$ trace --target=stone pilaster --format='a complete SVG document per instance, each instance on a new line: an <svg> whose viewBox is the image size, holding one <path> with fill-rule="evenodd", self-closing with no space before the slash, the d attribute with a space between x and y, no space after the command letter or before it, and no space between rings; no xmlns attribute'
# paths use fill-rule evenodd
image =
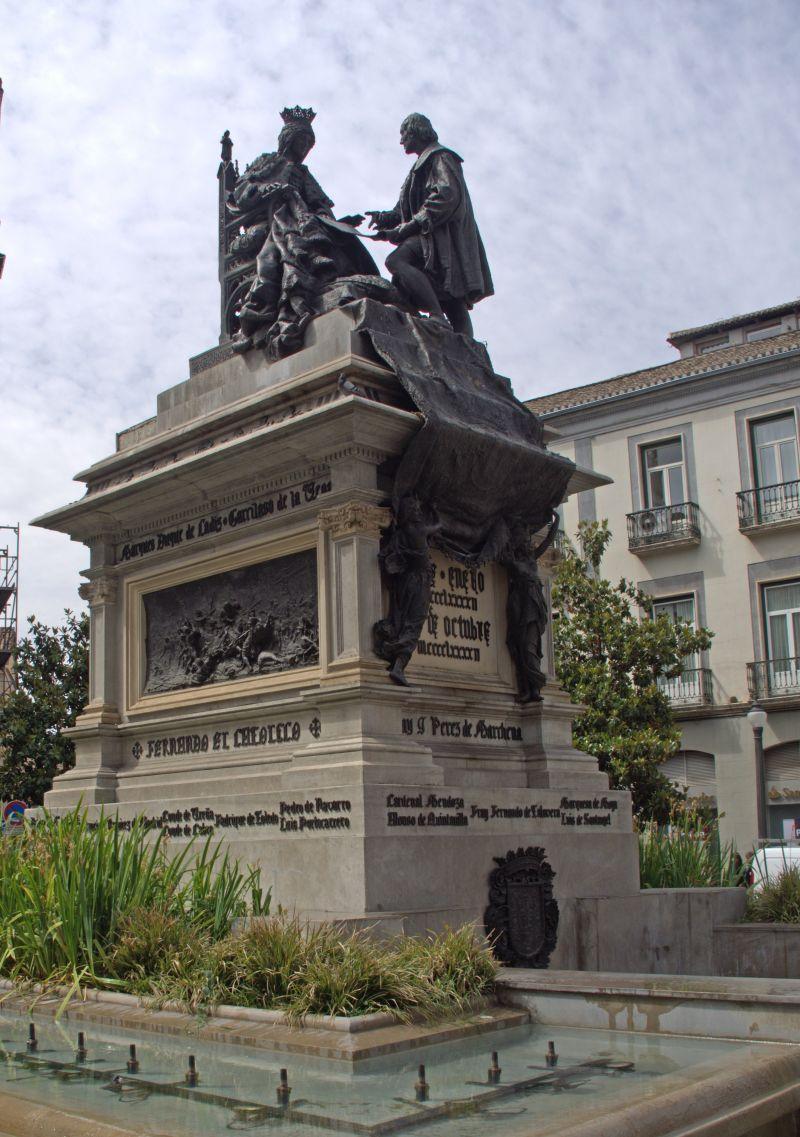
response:
<svg viewBox="0 0 800 1137"><path fill-rule="evenodd" d="M391 510L357 499L320 510L318 521L324 539L325 589L328 626L328 653L323 665L326 690L319 700L324 709L325 737L321 742L310 744L295 754L292 769L282 776L286 786L307 784L311 767L317 784L335 785L369 783L435 786L443 784L443 773L434 762L430 747L415 740L398 737L394 720L407 695L386 680L386 664L373 653L373 626L383 615L379 557L380 532L390 524Z"/></svg>
<svg viewBox="0 0 800 1137"><path fill-rule="evenodd" d="M599 770L597 760L592 756L575 748L572 743L572 723L582 708L572 703L556 679L552 634L552 578L561 555L554 545L537 561L550 617L543 639L542 667L548 682L542 692L543 702L526 706L523 729L529 756L526 760L528 786L554 789L608 789L608 776Z"/></svg>
<svg viewBox="0 0 800 1137"><path fill-rule="evenodd" d="M89 603L90 617L90 645L89 700L81 718L97 718L104 722L115 723L119 722L119 701L116 658L116 637L118 582L115 577L106 574L97 576L79 585L79 595Z"/></svg>
<svg viewBox="0 0 800 1137"><path fill-rule="evenodd" d="M378 556L381 529L390 523L390 511L367 502L356 500L319 511L319 526L327 536L328 580L328 601L330 616L330 632L328 668L333 671L357 662L375 663L372 647L372 627L382 614L381 584Z"/></svg>
<svg viewBox="0 0 800 1137"><path fill-rule="evenodd" d="M44 796L47 808L110 804L116 801L117 771L121 761L121 749L117 728L120 718L116 647L118 583L114 576L99 572L80 586L79 593L90 605L90 627L89 701L73 727L66 732L72 739L76 748L76 767L57 778L54 788Z"/></svg>

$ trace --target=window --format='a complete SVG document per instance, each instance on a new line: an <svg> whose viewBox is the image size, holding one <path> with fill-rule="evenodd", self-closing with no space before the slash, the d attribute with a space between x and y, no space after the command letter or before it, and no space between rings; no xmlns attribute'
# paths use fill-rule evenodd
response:
<svg viewBox="0 0 800 1137"><path fill-rule="evenodd" d="M678 437L642 447L642 460L645 504L647 508L653 508L684 503L686 499L682 438Z"/></svg>
<svg viewBox="0 0 800 1137"><path fill-rule="evenodd" d="M695 599L694 595L680 597L658 600L653 602L653 614L654 618L661 615L666 615L674 624L685 623L695 627Z"/></svg>
<svg viewBox="0 0 800 1137"><path fill-rule="evenodd" d="M800 652L800 581L792 581L777 585L764 587L764 607L767 636L769 683L771 693L800 685L800 677L798 673L798 656Z"/></svg>
<svg viewBox="0 0 800 1137"><path fill-rule="evenodd" d="M766 419L751 422L751 437L756 487L760 488L778 485L798 480L797 434L794 414L790 412Z"/></svg>
<svg viewBox="0 0 800 1137"><path fill-rule="evenodd" d="M659 677L658 686L671 701L678 703L697 702L702 699L702 687L697 654L691 654L683 659L683 673L675 678ZM696 629L695 604L695 595L690 595L653 601L652 614L654 619L660 616L665 616L674 624L684 623Z"/></svg>
<svg viewBox="0 0 800 1137"><path fill-rule="evenodd" d="M800 780L800 743L796 740L779 744L766 748L764 753L766 777L768 781L780 782L787 780ZM797 815L797 807L795 807L795 815Z"/></svg>
<svg viewBox="0 0 800 1137"><path fill-rule="evenodd" d="M660 765L661 772L680 788L687 787L691 791L701 791L711 796L716 794L715 756L710 753L692 750L680 750L676 755Z"/></svg>
<svg viewBox="0 0 800 1137"><path fill-rule="evenodd" d="M720 337L700 342L696 345L696 350L697 354L703 354L718 350L729 345L729 336L725 335Z"/></svg>
<svg viewBox="0 0 800 1137"><path fill-rule="evenodd" d="M746 342L754 342L768 338L782 333L783 327L782 322L778 321L773 323L764 324L746 331Z"/></svg>

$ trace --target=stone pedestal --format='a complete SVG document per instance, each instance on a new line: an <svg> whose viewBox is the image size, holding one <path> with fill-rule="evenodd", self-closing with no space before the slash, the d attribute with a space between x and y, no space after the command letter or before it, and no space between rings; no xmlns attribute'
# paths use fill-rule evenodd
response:
<svg viewBox="0 0 800 1137"><path fill-rule="evenodd" d="M179 844L195 834L223 835L234 854L261 865L276 902L314 918L383 919L412 932L482 917L493 859L519 847L542 846L555 873L554 889L565 916L577 897L629 894L639 887L628 794L610 791L594 760L571 747L572 705L553 682L542 704L519 705L505 641L505 577L496 564L472 572L436 553L432 610L407 673L410 688L395 687L372 649L372 626L386 611L377 555L394 465L420 423L391 373L355 331L348 307L320 317L309 326L303 351L270 365L258 351L235 357L222 347L192 361L192 378L159 395L157 416L119 434L116 452L78 475L88 487L85 497L36 521L88 545L92 558L82 590L91 610L91 698L74 730L76 768L57 779L45 802L55 811L82 803L127 818L142 814ZM296 597L289 606L268 594L278 578ZM594 484L586 471L576 472L570 493ZM193 653L202 639L211 662L203 671Z"/></svg>

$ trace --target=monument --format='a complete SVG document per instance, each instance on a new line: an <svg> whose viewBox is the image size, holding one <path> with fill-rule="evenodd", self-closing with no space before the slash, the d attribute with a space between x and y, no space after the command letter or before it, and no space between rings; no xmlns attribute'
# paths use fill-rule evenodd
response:
<svg viewBox="0 0 800 1137"><path fill-rule="evenodd" d="M475 919L494 929L510 961L569 966L576 950L570 915L579 898L634 893L639 881L628 794L610 791L593 758L571 747L573 707L555 682L547 626L548 565L561 500L604 479L548 451L540 422L519 402L472 333L469 309L493 288L459 156L439 143L429 119L411 114L401 127L401 143L415 159L395 210L370 211L374 234L360 233L363 215L335 219L331 202L304 163L314 142L312 110L286 108L277 148L238 173L226 131L219 170L221 343L190 360L190 377L159 394L155 416L118 433L116 452L78 474L85 496L35 521L87 545L90 560L81 589L91 612L90 700L72 731L78 760L45 797L51 811L82 804L126 824L139 813L177 844L197 835L222 835L235 855L261 864L276 901L312 919L340 919L414 933ZM361 237L392 241L391 282L381 278Z"/></svg>

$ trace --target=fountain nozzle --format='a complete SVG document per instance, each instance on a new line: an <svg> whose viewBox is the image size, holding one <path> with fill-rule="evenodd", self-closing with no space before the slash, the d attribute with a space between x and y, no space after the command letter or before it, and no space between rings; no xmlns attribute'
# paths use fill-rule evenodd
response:
<svg viewBox="0 0 800 1137"><path fill-rule="evenodd" d="M85 1044L85 1035L82 1031L78 1033L77 1048L75 1055L75 1061L78 1063L82 1063L86 1061L87 1056L87 1052Z"/></svg>
<svg viewBox="0 0 800 1137"><path fill-rule="evenodd" d="M556 1053L554 1041L549 1041L547 1052L545 1056L545 1060L546 1066L552 1068L556 1066L558 1062L558 1054Z"/></svg>
<svg viewBox="0 0 800 1137"><path fill-rule="evenodd" d="M424 1064L420 1064L418 1068L418 1079L415 1085L415 1096L417 1102L424 1102L428 1100L430 1087L426 1080L426 1070Z"/></svg>
<svg viewBox="0 0 800 1137"><path fill-rule="evenodd" d="M188 1068L185 1075L185 1083L191 1087L197 1087L199 1080L199 1076L196 1067L196 1063L195 1056L191 1053L188 1057Z"/></svg>
<svg viewBox="0 0 800 1137"><path fill-rule="evenodd" d="M498 1063L498 1052L494 1051L491 1054L491 1064L488 1070L487 1078L489 1085L497 1085L500 1083L501 1073L501 1069Z"/></svg>
<svg viewBox="0 0 800 1137"><path fill-rule="evenodd" d="M280 1079L279 1084L276 1090L278 1105L283 1108L287 1108L289 1104L291 1092L291 1088L288 1083L288 1074L286 1068L280 1068Z"/></svg>
<svg viewBox="0 0 800 1137"><path fill-rule="evenodd" d="M137 1073L139 1070L139 1063L136 1054L136 1046L132 1042L129 1047L129 1057L127 1063L127 1069L128 1073Z"/></svg>
<svg viewBox="0 0 800 1137"><path fill-rule="evenodd" d="M38 1047L38 1043L36 1036L35 1026L32 1021L29 1025L29 1035L26 1047L28 1052L33 1053L37 1051Z"/></svg>

